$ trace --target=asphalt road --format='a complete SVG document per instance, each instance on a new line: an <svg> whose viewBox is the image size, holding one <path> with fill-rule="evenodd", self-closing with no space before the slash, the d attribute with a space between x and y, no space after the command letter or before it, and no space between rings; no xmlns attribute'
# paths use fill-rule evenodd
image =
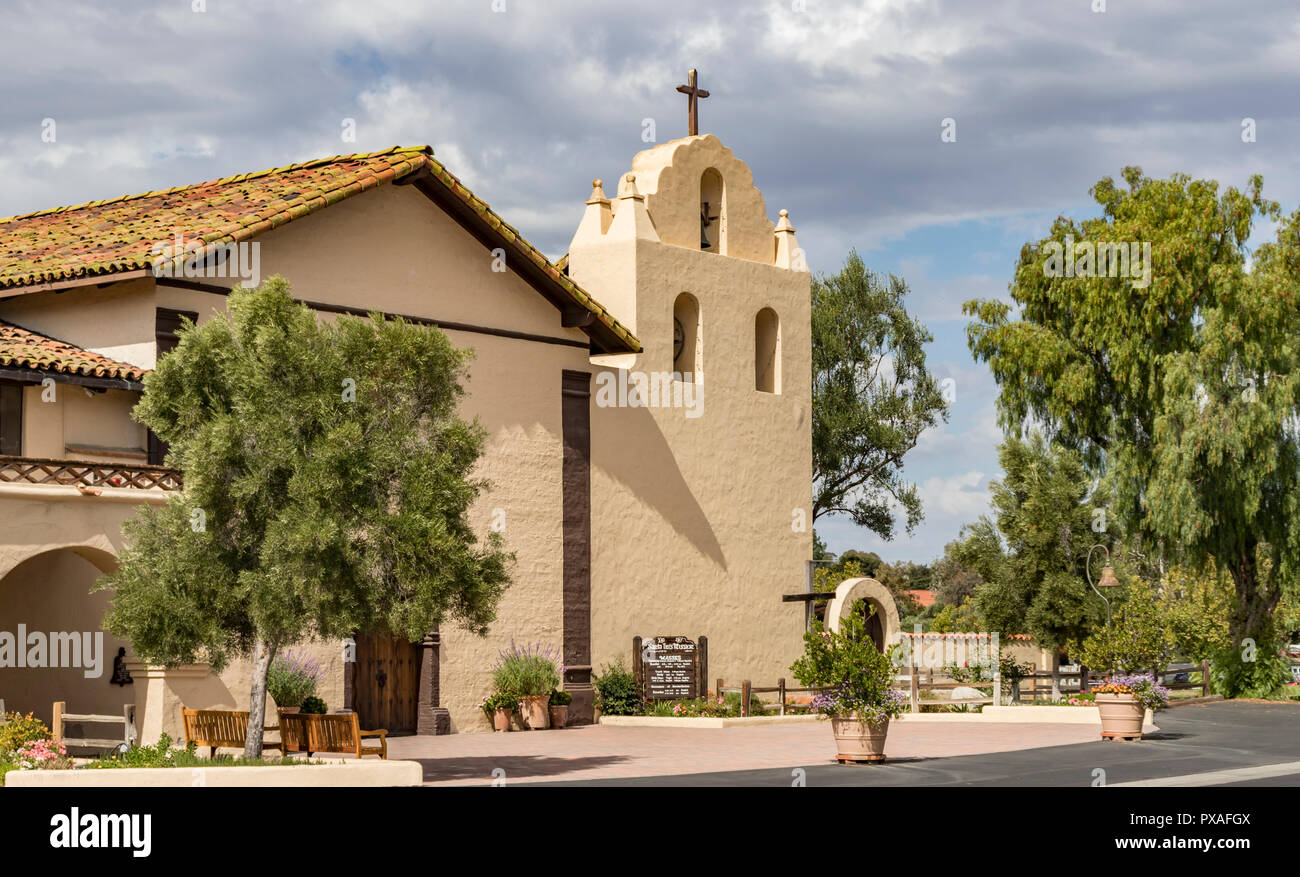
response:
<svg viewBox="0 0 1300 877"><path fill-rule="evenodd" d="M809 764L801 767L806 786L986 786L1047 787L1109 785L1156 780L1177 785L1283 786L1300 788L1300 704L1218 702L1174 708L1157 714L1156 723L1160 730L1137 742L1103 741L991 754L943 758L902 759L878 765ZM546 784L597 786L789 786L800 778L793 767L788 768ZM1241 781L1238 775L1211 773L1253 768L1255 776ZM1015 733L1015 725L1007 725L1008 733Z"/></svg>

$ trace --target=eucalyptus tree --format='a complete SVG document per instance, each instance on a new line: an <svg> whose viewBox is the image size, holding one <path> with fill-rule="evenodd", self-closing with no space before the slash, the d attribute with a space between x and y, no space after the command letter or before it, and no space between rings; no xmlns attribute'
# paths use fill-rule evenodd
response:
<svg viewBox="0 0 1300 877"><path fill-rule="evenodd" d="M1024 244L1010 291L1012 302L989 300L967 302L969 348L988 363L1000 388L998 407L1004 428L1018 432L1032 419L1056 441L1078 450L1094 474L1107 473L1115 491L1115 511L1126 539L1155 547L1163 557L1199 568L1211 556L1232 577L1231 647L1218 655L1216 687L1229 696L1274 693L1283 677L1273 616L1285 583L1294 580L1300 555L1300 447L1297 443L1300 408L1300 282L1300 221L1295 214L1280 223L1276 241L1249 252L1247 245L1256 218L1280 219L1279 205L1262 197L1262 178L1254 176L1246 192L1178 174L1162 180L1145 177L1139 168L1124 169L1125 188L1106 177L1091 189L1102 215L1079 222L1058 217L1045 240Z"/></svg>

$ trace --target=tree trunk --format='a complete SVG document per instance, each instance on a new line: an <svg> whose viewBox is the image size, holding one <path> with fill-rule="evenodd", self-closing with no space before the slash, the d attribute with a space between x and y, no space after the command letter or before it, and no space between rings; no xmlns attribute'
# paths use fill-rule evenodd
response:
<svg viewBox="0 0 1300 877"><path fill-rule="evenodd" d="M269 667L277 651L276 644L258 638L254 645L249 717L244 754L245 758L256 759L261 757L265 724L265 707Z"/></svg>
<svg viewBox="0 0 1300 877"><path fill-rule="evenodd" d="M1234 584L1235 599L1230 618L1229 629L1231 641L1228 658L1229 662L1242 665L1240 673L1230 673L1223 694L1228 697L1241 696L1244 691L1262 697L1270 686L1267 677L1275 662L1271 657L1277 646L1272 615L1280 599L1280 589L1261 586L1256 555L1256 544L1248 543L1238 556L1229 561L1228 568ZM1254 643L1254 657L1249 662L1245 659L1247 639Z"/></svg>

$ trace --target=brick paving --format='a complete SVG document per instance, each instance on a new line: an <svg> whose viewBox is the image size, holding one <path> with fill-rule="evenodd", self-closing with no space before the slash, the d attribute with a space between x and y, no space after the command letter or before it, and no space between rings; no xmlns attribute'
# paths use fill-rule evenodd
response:
<svg viewBox="0 0 1300 877"><path fill-rule="evenodd" d="M423 765L425 785L490 785L495 768L504 769L507 784L546 781L575 781L806 766L830 763L836 750L828 723L713 729L590 726L548 731L524 731L389 738L389 758L418 761ZM1099 733L1093 724L949 723L908 723L905 718L891 725L885 753L889 762L1002 752L1096 741Z"/></svg>

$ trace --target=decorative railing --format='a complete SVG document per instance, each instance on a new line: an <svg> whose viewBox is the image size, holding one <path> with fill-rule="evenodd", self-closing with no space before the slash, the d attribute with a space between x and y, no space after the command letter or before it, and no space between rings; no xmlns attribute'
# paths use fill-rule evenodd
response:
<svg viewBox="0 0 1300 877"><path fill-rule="evenodd" d="M182 489L181 473L177 470L161 466L106 463L7 456L0 456L0 483L18 483L68 485L92 488L128 488L178 491Z"/></svg>

